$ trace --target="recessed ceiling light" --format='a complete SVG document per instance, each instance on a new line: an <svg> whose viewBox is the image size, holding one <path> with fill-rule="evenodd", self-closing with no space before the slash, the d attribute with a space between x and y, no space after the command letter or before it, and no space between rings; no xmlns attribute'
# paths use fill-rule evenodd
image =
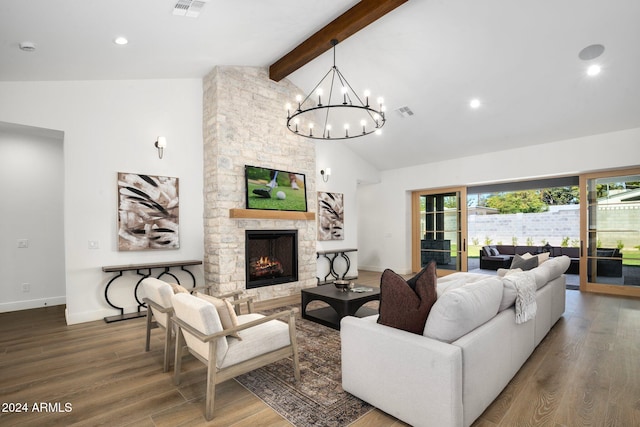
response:
<svg viewBox="0 0 640 427"><path fill-rule="evenodd" d="M470 101L469 106L473 109L477 109L481 106L481 102L479 99L475 98Z"/></svg>
<svg viewBox="0 0 640 427"><path fill-rule="evenodd" d="M601 67L597 64L591 64L587 69L587 75L590 76L594 76L598 75L601 71Z"/></svg>
<svg viewBox="0 0 640 427"><path fill-rule="evenodd" d="M19 47L22 51L31 52L35 51L36 48L34 43L32 42L26 41L19 43Z"/></svg>
<svg viewBox="0 0 640 427"><path fill-rule="evenodd" d="M114 39L114 43L120 45L124 45L128 44L128 40L124 37L118 37Z"/></svg>

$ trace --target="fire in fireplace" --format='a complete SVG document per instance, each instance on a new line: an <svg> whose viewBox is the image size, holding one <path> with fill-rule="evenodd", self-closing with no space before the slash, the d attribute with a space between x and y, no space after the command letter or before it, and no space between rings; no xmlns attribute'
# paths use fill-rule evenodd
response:
<svg viewBox="0 0 640 427"><path fill-rule="evenodd" d="M245 242L246 252L245 262L246 266L246 288L248 289L296 281L298 280L297 242L297 230L246 230L246 238Z"/></svg>

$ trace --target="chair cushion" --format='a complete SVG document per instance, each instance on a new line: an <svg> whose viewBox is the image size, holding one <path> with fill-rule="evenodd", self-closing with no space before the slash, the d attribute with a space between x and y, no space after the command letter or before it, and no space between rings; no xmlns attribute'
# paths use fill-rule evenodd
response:
<svg viewBox="0 0 640 427"><path fill-rule="evenodd" d="M289 327L288 324L279 320L272 320L270 321L241 331L242 340L229 340L229 348L224 358L218 367L223 368L234 365L241 362L255 357L290 345ZM265 317L261 314L254 313L237 316L239 324L243 324Z"/></svg>
<svg viewBox="0 0 640 427"><path fill-rule="evenodd" d="M382 274L380 286L380 298L378 323L417 334L421 334L428 315L437 297L436 286L437 279L435 262L431 262L415 277L415 292L403 278L388 268Z"/></svg>
<svg viewBox="0 0 640 427"><path fill-rule="evenodd" d="M218 312L223 329L227 329L238 326L238 320L232 304L226 299L222 299L202 293L196 292L195 296L211 303L215 306ZM241 339L237 332L229 336Z"/></svg>
<svg viewBox="0 0 640 427"><path fill-rule="evenodd" d="M172 307L171 297L173 294L173 290L169 284L161 280L151 277L147 277L141 282L144 293L147 298L164 308L168 308ZM154 317L159 324L166 328L168 323L169 315L168 313L163 313L152 310Z"/></svg>
<svg viewBox="0 0 640 427"><path fill-rule="evenodd" d="M172 301L174 308L176 317L200 332L207 335L222 331L222 325L215 306L211 303L202 299L189 294L181 293L172 295ZM184 337L188 347L205 360L208 360L209 348L209 344L201 341L188 332L183 330ZM216 365L220 366L228 350L228 343L225 337L217 338L216 359Z"/></svg>

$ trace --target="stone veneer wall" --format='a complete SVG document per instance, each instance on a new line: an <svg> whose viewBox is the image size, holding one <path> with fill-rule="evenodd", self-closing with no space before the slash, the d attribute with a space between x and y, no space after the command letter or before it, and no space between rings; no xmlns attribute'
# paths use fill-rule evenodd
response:
<svg viewBox="0 0 640 427"><path fill-rule="evenodd" d="M302 173L306 174L307 210L316 213L315 160L315 147L312 141L295 135L286 129L285 106L301 91L286 80L277 83L269 79L267 68L227 66L217 66L203 80L204 200L204 268L206 285L214 285L214 290L221 293L245 288L245 230L280 229L298 229L298 281L254 289L247 291L261 300L291 295L303 288L316 286L316 220L231 219L228 212L232 208L245 208L244 168L246 164Z"/></svg>

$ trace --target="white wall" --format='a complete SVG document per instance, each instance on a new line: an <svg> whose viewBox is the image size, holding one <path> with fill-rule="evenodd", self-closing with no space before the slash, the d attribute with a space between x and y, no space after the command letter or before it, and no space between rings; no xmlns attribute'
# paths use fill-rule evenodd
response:
<svg viewBox="0 0 640 427"><path fill-rule="evenodd" d="M314 141L316 145L316 188L318 192L342 193L344 205L344 240L324 241L317 241L317 250L335 250L349 248L358 248L359 219L368 213L362 213L358 204L357 194L362 183L369 183L380 182L380 172L349 149L349 144L358 143L356 139L348 142L336 141ZM348 275L357 275L359 251L349 254L351 265ZM324 279L328 272L328 263L326 259L321 258L318 262L318 277ZM321 178L320 171L327 168L331 168L331 175L326 183ZM339 257L335 262L336 270L340 273L344 271L345 264Z"/></svg>
<svg viewBox="0 0 640 427"><path fill-rule="evenodd" d="M64 188L63 137L61 132L2 123L0 125L0 219L0 269L2 279L0 283L0 312L20 310L47 305L57 305L65 303L64 239L63 192ZM19 248L17 239L26 240L26 247Z"/></svg>
<svg viewBox="0 0 640 427"><path fill-rule="evenodd" d="M202 95L202 84L200 79L176 80L37 82L0 82L0 121L57 130L64 132L64 238L67 320L70 324L98 319L118 313L104 301L104 288L111 275L101 272L101 266L203 258ZM180 249L163 251L117 252L117 202L116 173L121 171L180 177ZM131 295L132 285L141 277L127 272L126 278L119 279L109 296L117 304L131 310L137 306ZM159 159L153 143L158 135L166 135L168 143L163 160ZM87 249L90 240L99 242L99 249ZM202 284L202 268L196 270L196 279Z"/></svg>
<svg viewBox="0 0 640 427"><path fill-rule="evenodd" d="M361 187L358 193L359 208L358 225L359 269L379 271L389 268L404 274L411 272L411 230L410 195L413 190L509 181L515 181L561 175L573 175L592 171L637 166L640 162L640 128L628 130L491 153L381 172L381 183Z"/></svg>

